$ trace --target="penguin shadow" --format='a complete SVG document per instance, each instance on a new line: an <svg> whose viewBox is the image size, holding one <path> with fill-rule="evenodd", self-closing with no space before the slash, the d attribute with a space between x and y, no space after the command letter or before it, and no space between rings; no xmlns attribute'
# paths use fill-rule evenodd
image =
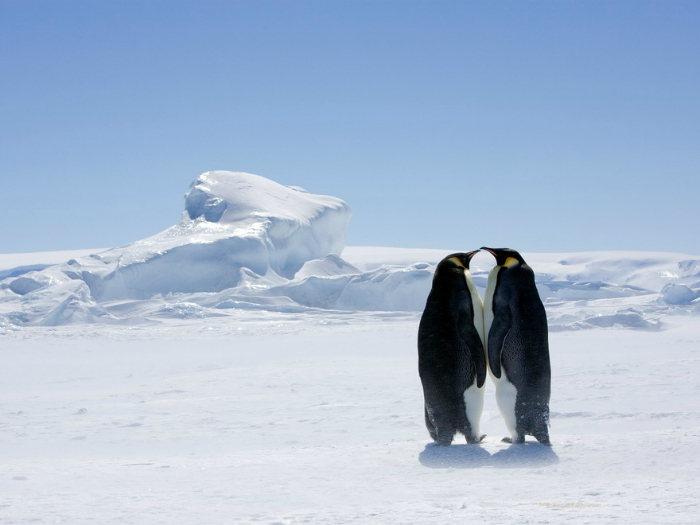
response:
<svg viewBox="0 0 700 525"><path fill-rule="evenodd" d="M430 442L419 455L419 460L422 465L429 468L461 468L465 469L489 467L496 468L527 468L540 467L557 464L560 459L550 446L546 446L536 442L527 442L520 444L512 444L507 448L491 454L479 445L460 444L447 446L440 446Z"/></svg>
<svg viewBox="0 0 700 525"><path fill-rule="evenodd" d="M475 444L455 444L448 446L441 446L434 443L429 443L419 455L419 460L422 465L431 468L476 468L490 466L492 456L489 452L480 446Z"/></svg>

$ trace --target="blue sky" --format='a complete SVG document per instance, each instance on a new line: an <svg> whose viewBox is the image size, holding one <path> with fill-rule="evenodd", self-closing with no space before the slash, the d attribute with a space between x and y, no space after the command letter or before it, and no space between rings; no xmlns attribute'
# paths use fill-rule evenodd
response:
<svg viewBox="0 0 700 525"><path fill-rule="evenodd" d="M64 1L0 0L0 173L3 183L1 253L117 246L158 232L180 220L184 192L199 173L216 168L245 171L345 199L355 211L347 235L347 245L469 249L483 245L510 246L525 251L648 250L700 253L698 200L700 181L700 1L517 1L511 2L371 1Z"/></svg>

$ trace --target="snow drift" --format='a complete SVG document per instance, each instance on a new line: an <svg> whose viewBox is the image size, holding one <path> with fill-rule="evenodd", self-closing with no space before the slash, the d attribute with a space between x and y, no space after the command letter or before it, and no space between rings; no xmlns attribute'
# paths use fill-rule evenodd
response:
<svg viewBox="0 0 700 525"><path fill-rule="evenodd" d="M387 311L420 313L424 307L436 265L446 254L484 244L479 242L453 250L422 250L344 247L345 233L352 212L346 203L335 197L311 194L300 188L284 186L254 174L213 170L200 175L187 190L182 220L165 231L122 247L88 254L82 252L64 263L56 264L59 256L0 256L0 328L15 329L22 326L98 323L121 324L161 323L168 320L228 316L237 311L264 310L285 313L320 311ZM596 328L661 329L663 315L694 315L700 313L700 259L684 254L609 252L565 254L523 254L535 271L538 289L546 307L552 331ZM473 280L482 294L494 260L484 252L472 259Z"/></svg>
<svg viewBox="0 0 700 525"><path fill-rule="evenodd" d="M344 244L345 232L351 213L348 205L338 198L310 194L299 188L290 188L256 175L236 172L215 171L205 173L193 182L185 197L185 209L180 223L154 236L134 243L124 248L108 251L93 258L94 265L82 263L76 274L88 284L93 296L100 301L120 299L147 299L157 294L205 292L216 292L239 285L243 268L274 280L280 277L290 279L308 261L332 254L341 254Z"/></svg>
<svg viewBox="0 0 700 525"><path fill-rule="evenodd" d="M100 322L129 324L166 318L184 318L222 315L222 310L256 308L286 311L301 311L311 308L406 310L420 310L429 287L432 273L426 263L419 267L387 266L364 272L341 258L351 209L339 198L312 194L300 188L284 186L260 176L241 172L212 171L199 175L185 195L185 207L179 223L153 236L121 247L83 256L55 265L21 265L1 270L5 278L0 284L0 316L13 325L53 325Z"/></svg>

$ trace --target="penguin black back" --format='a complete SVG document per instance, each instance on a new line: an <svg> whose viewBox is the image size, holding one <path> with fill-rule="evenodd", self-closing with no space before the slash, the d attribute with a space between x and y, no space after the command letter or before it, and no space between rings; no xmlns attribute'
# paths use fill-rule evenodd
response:
<svg viewBox="0 0 700 525"><path fill-rule="evenodd" d="M497 265L489 279L490 283L485 300L485 308L493 311L486 313L486 319L493 318L485 336L489 366L497 386L497 400L514 442L523 442L525 434L534 436L542 443L549 444L548 426L549 416L549 402L551 390L551 374L546 313L535 284L534 272L517 251L510 249L498 249L484 248L495 256ZM514 402L508 399L514 386Z"/></svg>
<svg viewBox="0 0 700 525"><path fill-rule="evenodd" d="M480 334L482 327L481 301L473 285L468 271L470 259L476 252L451 254L437 265L432 288L418 329L419 372L424 392L426 425L432 438L440 445L450 445L456 431L463 433L469 443L480 442L478 426L483 404L483 389L486 372L486 359ZM470 400L468 407L464 396Z"/></svg>

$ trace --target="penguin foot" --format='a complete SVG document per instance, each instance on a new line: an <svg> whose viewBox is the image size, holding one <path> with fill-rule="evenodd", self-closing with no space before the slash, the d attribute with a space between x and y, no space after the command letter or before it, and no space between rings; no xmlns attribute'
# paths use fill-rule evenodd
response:
<svg viewBox="0 0 700 525"><path fill-rule="evenodd" d="M501 441L505 443L512 444L521 444L525 442L524 436L522 437L518 436L520 437L518 437L514 439L511 437L504 437Z"/></svg>
<svg viewBox="0 0 700 525"><path fill-rule="evenodd" d="M466 438L468 444L477 444L481 443L486 436L486 434L483 434L477 439L469 437Z"/></svg>
<svg viewBox="0 0 700 525"><path fill-rule="evenodd" d="M538 432L533 434L534 436L542 445L551 446L551 444L548 433L545 428L545 432Z"/></svg>

